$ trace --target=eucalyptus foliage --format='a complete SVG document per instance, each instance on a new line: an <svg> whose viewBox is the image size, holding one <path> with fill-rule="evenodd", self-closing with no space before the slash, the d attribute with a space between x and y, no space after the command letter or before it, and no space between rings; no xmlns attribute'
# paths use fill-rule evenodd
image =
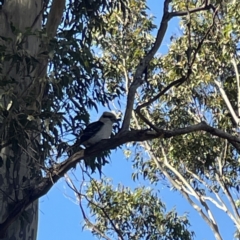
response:
<svg viewBox="0 0 240 240"><path fill-rule="evenodd" d="M167 179L170 186L181 193L192 206L196 209L212 230L216 239L222 239L221 231L208 203L210 202L225 212L236 227L236 238L240 229L239 202L237 198L239 190L239 162L240 140L239 136L240 96L239 57L240 18L238 1L195 1L165 0L162 5L163 13L159 26L151 16L145 0L114 0L74 1L55 0L38 2L0 1L0 35L0 131L1 143L0 168L1 196L0 239L15 239L21 233L22 239L36 239L36 220L30 228L37 211L37 199L46 194L57 181L65 175L70 186L76 194L87 227L101 239L194 239L194 234L189 229L190 223L186 216L179 217L174 210L167 212L157 193L149 188L141 187L133 190L119 185L115 190L107 180L97 181L91 178L86 166L101 173L111 150L127 143L133 144L125 152L127 157L132 157L134 167L133 180L142 177L159 187L161 179ZM103 106L109 108L116 105L123 117L122 126L116 126L114 136L109 140L104 140L92 147L84 149L76 144L81 131L90 122L90 114ZM170 38L168 54L162 56L159 51L170 20L175 17L180 17L179 34L175 34ZM83 159L81 191L65 173L71 169L76 167ZM88 204L88 212L82 205L83 198ZM85 175L92 181L85 186Z"/></svg>
<svg viewBox="0 0 240 240"><path fill-rule="evenodd" d="M158 195L154 193L150 188L145 188L143 187L134 189L133 191L126 187L119 185L115 190L113 188L108 180L103 180L99 182L92 180L87 189L86 194L82 199L86 199L90 208L90 214L92 215L92 219L95 223L93 228L93 224L87 221L85 227L91 229L94 235L101 237L100 231L114 238L129 239L192 239L194 233L188 231L189 221L185 215L180 217L177 214L174 210L167 212L164 204L160 200Z"/></svg>

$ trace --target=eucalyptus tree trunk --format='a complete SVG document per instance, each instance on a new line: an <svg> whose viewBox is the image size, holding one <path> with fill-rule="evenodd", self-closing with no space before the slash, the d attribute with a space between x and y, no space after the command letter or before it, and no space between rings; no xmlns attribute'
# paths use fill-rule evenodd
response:
<svg viewBox="0 0 240 240"><path fill-rule="evenodd" d="M38 152L35 141L39 141L39 132L26 130L22 127L22 132L18 129L21 117L25 117L29 111L36 112L40 110L38 105L31 100L32 105L26 101L26 96L32 93L36 94L34 88L29 88L36 79L36 69L29 74L28 63L24 57L27 55L36 59L40 49L40 41L36 35L30 34L24 36L24 32L28 29L33 33L41 29L43 0L5 0L0 9L0 46L5 47L4 53L5 57L3 62L1 62L0 83L0 111L5 112L5 116L1 114L0 123L1 152L0 165L0 225L4 223L8 219L15 204L29 194L30 186L34 184L40 176L40 165L39 160L36 156ZM38 201L35 201L32 205L28 206L20 215L12 218L6 226L0 233L0 239L6 239L10 240L21 239L35 240L37 235L38 215ZM6 58L6 54L22 57L22 61L14 61ZM22 138L26 139L22 142L18 140ZM1 82L9 82L6 84L1 84Z"/></svg>

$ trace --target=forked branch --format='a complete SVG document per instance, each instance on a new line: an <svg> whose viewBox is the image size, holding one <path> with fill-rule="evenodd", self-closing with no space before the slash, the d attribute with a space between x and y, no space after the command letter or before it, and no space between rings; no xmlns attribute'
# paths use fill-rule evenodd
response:
<svg viewBox="0 0 240 240"><path fill-rule="evenodd" d="M205 40L206 40L215 24L215 19L217 15L217 9L213 8L214 10L214 12L211 26L210 26L205 34L199 42L195 50L194 51L192 56L188 56L188 58L190 61L188 65L188 70L185 76L183 76L180 78L172 82L161 91L155 96L146 102L138 106L135 111L139 114L141 109L150 105L154 102L156 101L162 96L169 90L174 86L179 86L188 80L189 80L190 77L192 73L192 67L195 62L197 54L198 54L201 49L203 45ZM190 52L191 54L191 46L189 46L189 49L185 52ZM189 10L189 13L191 13L191 10ZM198 9L202 9L204 8L200 8ZM190 37L190 33L189 31L189 35Z"/></svg>
<svg viewBox="0 0 240 240"><path fill-rule="evenodd" d="M146 68L160 47L168 26L168 22L174 17L178 16L182 16L193 13L201 11L205 11L211 9L215 12L216 12L216 8L206 0L203 6L199 7L200 8L191 9L187 11L173 12L169 12L169 5L171 1L172 0L165 0L164 3L163 15L161 21L160 26L157 33L156 39L153 45L153 46L143 59L141 60L140 61L136 69L132 84L130 86L127 98L127 104L126 108L122 127L121 131L126 131L129 129L130 121L132 114L134 103L135 95L137 90L143 83L143 81L142 76Z"/></svg>

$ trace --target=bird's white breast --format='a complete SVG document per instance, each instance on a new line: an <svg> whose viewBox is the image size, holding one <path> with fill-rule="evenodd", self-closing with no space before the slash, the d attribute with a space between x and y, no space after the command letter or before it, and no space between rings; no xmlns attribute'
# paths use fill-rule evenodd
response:
<svg viewBox="0 0 240 240"><path fill-rule="evenodd" d="M102 140L103 139L107 139L111 136L112 130L112 122L110 121L106 121L102 127L92 138L88 140L88 144L92 144L91 145L96 143Z"/></svg>

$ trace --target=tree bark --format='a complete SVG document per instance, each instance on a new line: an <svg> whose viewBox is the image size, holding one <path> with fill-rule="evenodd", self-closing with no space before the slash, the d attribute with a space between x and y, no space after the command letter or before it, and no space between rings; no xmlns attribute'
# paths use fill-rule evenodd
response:
<svg viewBox="0 0 240 240"><path fill-rule="evenodd" d="M15 204L29 194L28 187L34 183L40 176L40 172L39 163L32 158L35 147L34 148L32 139L39 139L39 134L27 132L28 136L26 140L27 146L24 150L19 142L13 142L13 139L9 139L12 125L11 124L14 118L15 114L20 114L27 109L26 103L20 98L33 79L34 71L32 75L27 74L27 65L26 61L19 62L18 66L9 61L2 63L2 72L0 72L0 81L14 79L15 83L0 87L0 102L1 106L7 113L7 117L0 116L0 130L1 146L7 145L1 148L0 180L0 224L5 221L11 212ZM39 51L40 41L35 35L24 36L20 34L25 32L27 28L31 28L31 32L41 29L41 21L43 2L42 0L6 0L0 10L0 36L11 39L10 42L0 38L0 45L7 47L4 53L9 55L18 54L25 52L31 56L36 57ZM0 232L0 239L6 239L10 240L21 239L35 240L37 235L38 215L38 200L36 200L21 213L5 230ZM22 41L21 49L16 48L19 41ZM12 95L5 95L6 91L10 91ZM18 101L16 101L10 96L15 96ZM14 33L13 28L17 31Z"/></svg>

